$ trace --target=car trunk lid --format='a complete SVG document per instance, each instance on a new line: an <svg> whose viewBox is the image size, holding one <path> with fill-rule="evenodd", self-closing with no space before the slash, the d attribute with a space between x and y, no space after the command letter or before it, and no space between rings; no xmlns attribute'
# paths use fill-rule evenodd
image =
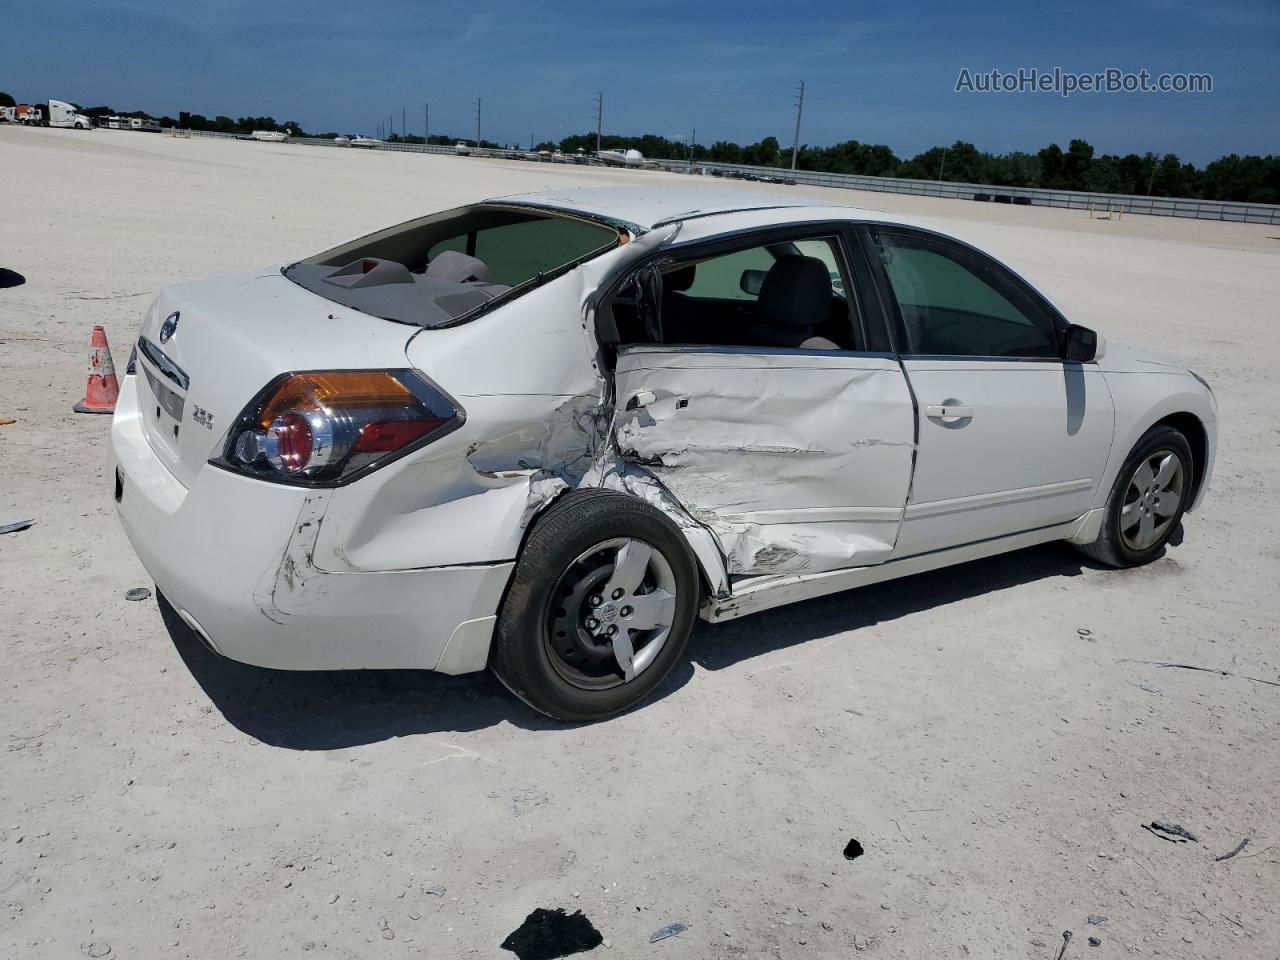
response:
<svg viewBox="0 0 1280 960"><path fill-rule="evenodd" d="M137 346L136 373L146 436L156 454L185 486L220 451L228 429L247 404L272 380L283 373L311 370L396 368L406 365L405 346L414 329L363 314L314 295L285 278L276 267L259 273L198 281L164 289L145 316Z"/></svg>

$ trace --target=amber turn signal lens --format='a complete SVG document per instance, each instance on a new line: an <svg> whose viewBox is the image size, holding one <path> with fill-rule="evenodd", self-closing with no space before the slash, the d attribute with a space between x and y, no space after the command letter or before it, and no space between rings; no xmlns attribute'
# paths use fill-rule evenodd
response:
<svg viewBox="0 0 1280 960"><path fill-rule="evenodd" d="M258 420L261 427L266 428L281 413L289 410L311 408L330 410L336 407L345 409L367 407L399 407L415 403L411 390L385 371L337 371L333 372L314 372L294 374L281 383L272 397L259 413Z"/></svg>

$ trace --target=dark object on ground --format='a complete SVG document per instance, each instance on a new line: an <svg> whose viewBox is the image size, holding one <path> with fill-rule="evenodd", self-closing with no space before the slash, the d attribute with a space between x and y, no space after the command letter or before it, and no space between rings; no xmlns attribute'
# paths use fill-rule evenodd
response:
<svg viewBox="0 0 1280 960"><path fill-rule="evenodd" d="M855 839L850 839L843 852L844 857L848 860L853 860L863 855L865 851L861 844Z"/></svg>
<svg viewBox="0 0 1280 960"><path fill-rule="evenodd" d="M143 587L136 587L128 590L125 595L126 599L132 601L142 601L148 599L151 595L151 589Z"/></svg>
<svg viewBox="0 0 1280 960"><path fill-rule="evenodd" d="M1065 953L1072 939L1073 935L1071 930L1065 930L1062 935L1063 939L1063 943L1056 956L1055 960L1061 960Z"/></svg>
<svg viewBox="0 0 1280 960"><path fill-rule="evenodd" d="M1026 196L1013 196L1013 203L1016 205L1031 205L1031 198Z"/></svg>
<svg viewBox="0 0 1280 960"><path fill-rule="evenodd" d="M1091 914L1087 916L1087 922L1092 925L1101 925L1108 919L1106 916Z"/></svg>
<svg viewBox="0 0 1280 960"><path fill-rule="evenodd" d="M983 192L974 193L973 200L981 202L990 202L992 198L991 194Z"/></svg>
<svg viewBox="0 0 1280 960"><path fill-rule="evenodd" d="M996 194L994 197L994 201L998 203L1012 204L1012 196L1008 195Z"/></svg>
<svg viewBox="0 0 1280 960"><path fill-rule="evenodd" d="M684 932L689 929L686 924L679 922L675 922L664 927L654 932L649 939L649 943L654 943L679 934Z"/></svg>
<svg viewBox="0 0 1280 960"><path fill-rule="evenodd" d="M16 532L26 529L33 525L35 521L34 519L14 522L0 526L0 535Z"/></svg>
<svg viewBox="0 0 1280 960"><path fill-rule="evenodd" d="M1227 853L1220 856L1215 857L1215 861L1219 862L1231 859L1244 850L1251 839L1245 837L1237 846Z"/></svg>
<svg viewBox="0 0 1280 960"><path fill-rule="evenodd" d="M1154 819L1150 824L1142 824L1143 828L1163 839L1178 843L1184 843L1188 841L1199 842L1197 837L1178 824L1171 824Z"/></svg>
<svg viewBox="0 0 1280 960"><path fill-rule="evenodd" d="M1211 673L1229 677L1237 677L1259 683L1276 686L1280 686L1280 682L1262 679L1218 669L1180 663L1139 660L1122 660L1116 662L1133 662L1157 666L1163 668L1176 668Z"/></svg>
<svg viewBox="0 0 1280 960"><path fill-rule="evenodd" d="M1093 936L1088 937L1088 942L1091 947L1096 947L1100 946L1102 942L1100 938Z"/></svg>
<svg viewBox="0 0 1280 960"><path fill-rule="evenodd" d="M26 282L25 277L18 272L5 268L0 268L0 289L20 286Z"/></svg>
<svg viewBox="0 0 1280 960"><path fill-rule="evenodd" d="M502 942L501 948L513 952L519 960L549 960L593 949L603 943L603 937L579 910L568 916L562 907L555 910L536 908L523 923Z"/></svg>

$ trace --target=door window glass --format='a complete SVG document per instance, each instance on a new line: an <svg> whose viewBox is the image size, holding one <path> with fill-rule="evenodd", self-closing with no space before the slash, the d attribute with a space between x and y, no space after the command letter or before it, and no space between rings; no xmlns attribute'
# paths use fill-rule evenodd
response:
<svg viewBox="0 0 1280 960"><path fill-rule="evenodd" d="M839 244L830 237L768 243L700 259L683 261L663 267L661 279L660 342L667 343L830 350L858 350L849 304L846 300Z"/></svg>
<svg viewBox="0 0 1280 960"><path fill-rule="evenodd" d="M743 276L749 271L759 272L762 278L777 259L765 246L759 246L698 262L694 268L693 280L684 292L688 297L727 300L755 301L758 293L743 288Z"/></svg>
<svg viewBox="0 0 1280 960"><path fill-rule="evenodd" d="M947 355L1058 358L1059 354L1053 320L994 263L966 249L941 242L903 235L879 234L878 239L881 260L906 330L911 352L918 355Z"/></svg>

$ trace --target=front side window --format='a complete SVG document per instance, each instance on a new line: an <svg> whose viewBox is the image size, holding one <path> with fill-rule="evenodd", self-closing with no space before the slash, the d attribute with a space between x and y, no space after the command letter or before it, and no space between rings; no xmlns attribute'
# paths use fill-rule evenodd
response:
<svg viewBox="0 0 1280 960"><path fill-rule="evenodd" d="M1053 319L995 263L966 248L941 241L902 234L880 233L875 237L879 255L909 341L910 353L918 355L951 355L1056 359L1060 357Z"/></svg>

